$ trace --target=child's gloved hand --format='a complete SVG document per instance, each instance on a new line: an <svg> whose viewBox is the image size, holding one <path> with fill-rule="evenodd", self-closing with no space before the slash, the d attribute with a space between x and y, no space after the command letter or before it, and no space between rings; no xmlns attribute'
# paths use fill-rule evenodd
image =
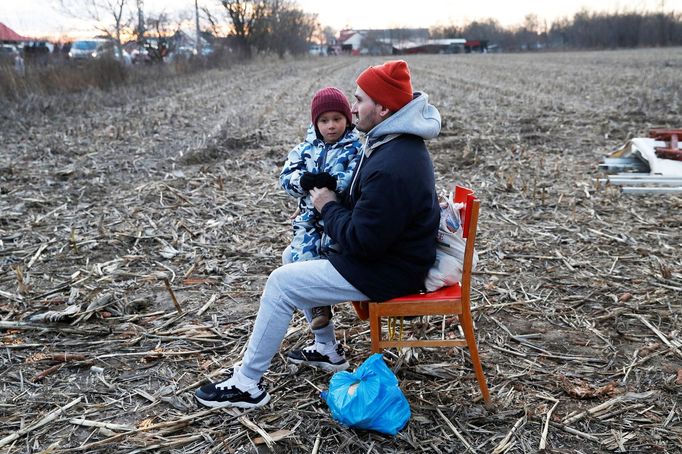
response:
<svg viewBox="0 0 682 454"><path fill-rule="evenodd" d="M300 184L301 188L305 191L309 191L316 186L317 175L309 172L304 172L300 178Z"/></svg>
<svg viewBox="0 0 682 454"><path fill-rule="evenodd" d="M315 175L316 179L314 185L316 187L321 188L325 187L332 191L335 191L337 186L337 180L331 175L327 172L323 172Z"/></svg>

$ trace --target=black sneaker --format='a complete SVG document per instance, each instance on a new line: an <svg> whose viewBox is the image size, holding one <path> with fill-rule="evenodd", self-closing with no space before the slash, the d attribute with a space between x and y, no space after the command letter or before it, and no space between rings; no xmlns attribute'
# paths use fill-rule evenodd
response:
<svg viewBox="0 0 682 454"><path fill-rule="evenodd" d="M345 370L349 368L349 364L345 357L345 353L341 344L337 343L335 350L328 354L322 354L316 349L317 344L313 342L311 345L299 350L293 350L287 353L287 358L289 362L299 365L304 364L327 371L334 372Z"/></svg>
<svg viewBox="0 0 682 454"><path fill-rule="evenodd" d="M311 329L316 330L327 326L332 318L332 311L331 306L321 306L319 307L314 307L312 310L312 320L310 324Z"/></svg>
<svg viewBox="0 0 682 454"><path fill-rule="evenodd" d="M247 391L240 389L235 385L228 383L231 377L219 383L213 383L205 385L195 391L195 397L198 402L205 406L214 408L227 407L234 407L246 409L262 407L269 402L270 396L265 390L261 381L253 390Z"/></svg>

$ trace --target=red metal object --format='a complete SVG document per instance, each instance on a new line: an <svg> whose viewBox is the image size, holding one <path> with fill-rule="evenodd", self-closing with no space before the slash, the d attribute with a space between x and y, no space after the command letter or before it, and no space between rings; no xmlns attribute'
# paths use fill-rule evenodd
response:
<svg viewBox="0 0 682 454"><path fill-rule="evenodd" d="M682 129L674 129L654 128L649 131L649 136L659 141L665 141L667 146L668 147L655 147L656 155L660 158L682 161L682 150L679 149L679 139L682 138Z"/></svg>

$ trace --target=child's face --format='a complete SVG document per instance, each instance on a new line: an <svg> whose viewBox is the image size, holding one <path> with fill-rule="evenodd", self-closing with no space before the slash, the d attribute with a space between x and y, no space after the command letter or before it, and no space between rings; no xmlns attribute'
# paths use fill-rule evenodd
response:
<svg viewBox="0 0 682 454"><path fill-rule="evenodd" d="M322 113L318 118L316 125L325 142L328 143L336 143L343 135L347 126L347 118L340 112L331 111Z"/></svg>

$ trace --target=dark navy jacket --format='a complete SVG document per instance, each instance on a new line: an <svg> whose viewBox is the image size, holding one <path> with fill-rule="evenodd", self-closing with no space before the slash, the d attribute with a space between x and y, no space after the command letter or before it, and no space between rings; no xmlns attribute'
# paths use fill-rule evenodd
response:
<svg viewBox="0 0 682 454"><path fill-rule="evenodd" d="M325 232L340 244L342 252L328 258L338 272L352 285L373 300L382 301L422 290L426 274L435 260L437 230L439 219L439 209L435 187L433 165L423 139L413 134L403 134L373 149L369 157L365 156L356 170L357 176L343 201L327 203L322 210Z"/></svg>

